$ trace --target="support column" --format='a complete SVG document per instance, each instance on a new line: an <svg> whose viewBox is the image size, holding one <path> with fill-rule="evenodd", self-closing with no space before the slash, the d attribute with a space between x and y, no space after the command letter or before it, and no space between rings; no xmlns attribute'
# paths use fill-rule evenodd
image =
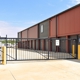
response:
<svg viewBox="0 0 80 80"><path fill-rule="evenodd" d="M69 50L69 43L68 36L66 36L66 40L67 38L66 43L66 51L68 54Z"/></svg>
<svg viewBox="0 0 80 80"><path fill-rule="evenodd" d="M2 64L5 65L6 65L6 46L2 47Z"/></svg>
<svg viewBox="0 0 80 80"><path fill-rule="evenodd" d="M78 46L78 58L80 61L80 43Z"/></svg>
<svg viewBox="0 0 80 80"><path fill-rule="evenodd" d="M72 48L72 57L75 58L75 45L73 43Z"/></svg>
<svg viewBox="0 0 80 80"><path fill-rule="evenodd" d="M80 61L80 35L79 35L77 40L78 48L78 53L77 57Z"/></svg>

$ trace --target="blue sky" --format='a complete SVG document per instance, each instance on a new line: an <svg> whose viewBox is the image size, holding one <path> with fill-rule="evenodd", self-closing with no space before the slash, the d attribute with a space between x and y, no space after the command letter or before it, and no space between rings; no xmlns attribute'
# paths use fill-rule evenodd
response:
<svg viewBox="0 0 80 80"><path fill-rule="evenodd" d="M71 7L79 3L80 3L80 0L0 0L0 29L1 27L0 31L0 35L3 36L5 36L7 33L8 37L15 37L17 36L17 32L18 32L32 25L34 25L34 24L39 22L54 15Z"/></svg>

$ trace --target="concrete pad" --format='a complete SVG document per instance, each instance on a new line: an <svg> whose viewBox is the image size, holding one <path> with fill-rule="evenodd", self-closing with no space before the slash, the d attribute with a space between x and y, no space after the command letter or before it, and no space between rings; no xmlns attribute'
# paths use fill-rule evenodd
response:
<svg viewBox="0 0 80 80"><path fill-rule="evenodd" d="M0 80L14 80L14 79L10 72L7 68L6 66L0 65Z"/></svg>
<svg viewBox="0 0 80 80"><path fill-rule="evenodd" d="M50 60L52 61L48 60L44 60L46 61L27 61L24 63L16 63L16 62L13 64L8 64L4 66L2 65L0 65L0 70L2 70L0 74L0 79L1 80L1 79L4 80L10 80L6 78L8 77L9 79L8 75L5 79L3 79L2 78L1 75L3 75L3 73L11 76L12 75L14 76L16 80L80 80L80 71L79 73L80 69L80 63L75 62L66 60ZM12 74L10 75L9 70ZM5 71L5 72L3 71L4 69ZM11 80L13 80L12 78Z"/></svg>

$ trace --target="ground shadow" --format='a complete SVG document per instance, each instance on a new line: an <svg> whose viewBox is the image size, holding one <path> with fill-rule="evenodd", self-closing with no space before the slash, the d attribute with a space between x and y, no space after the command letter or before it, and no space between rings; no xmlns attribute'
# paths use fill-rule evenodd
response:
<svg viewBox="0 0 80 80"><path fill-rule="evenodd" d="M76 59L69 59L69 61L71 61L80 63L80 60Z"/></svg>

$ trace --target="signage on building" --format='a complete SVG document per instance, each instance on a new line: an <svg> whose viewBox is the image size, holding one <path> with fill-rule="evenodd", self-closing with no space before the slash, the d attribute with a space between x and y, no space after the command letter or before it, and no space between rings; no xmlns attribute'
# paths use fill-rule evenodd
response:
<svg viewBox="0 0 80 80"><path fill-rule="evenodd" d="M56 41L56 46L60 46L60 40L56 40L55 43Z"/></svg>

